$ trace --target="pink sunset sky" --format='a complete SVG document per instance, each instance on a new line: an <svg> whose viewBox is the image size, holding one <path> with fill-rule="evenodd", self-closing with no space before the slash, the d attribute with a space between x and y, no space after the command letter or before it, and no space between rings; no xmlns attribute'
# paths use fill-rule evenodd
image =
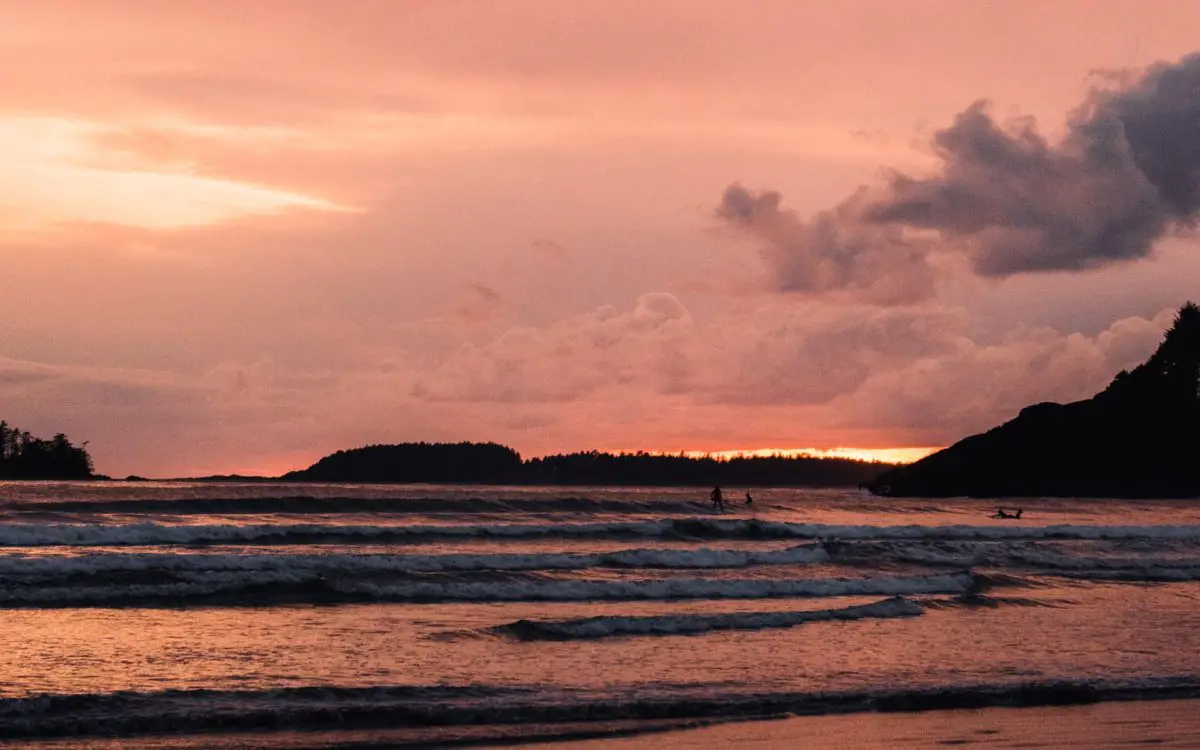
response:
<svg viewBox="0 0 1200 750"><path fill-rule="evenodd" d="M1200 34L1200 4L1190 0L941 1L463 0L3 0L0 19L0 417L34 433L88 441L99 472L159 476L285 472L342 447L413 440L497 440L530 455L595 448L718 451L772 448L883 449L941 446L1010 418L1030 402L1084 398L1151 353L1180 303L1200 295L1200 243L1192 231L1200 198Z"/></svg>

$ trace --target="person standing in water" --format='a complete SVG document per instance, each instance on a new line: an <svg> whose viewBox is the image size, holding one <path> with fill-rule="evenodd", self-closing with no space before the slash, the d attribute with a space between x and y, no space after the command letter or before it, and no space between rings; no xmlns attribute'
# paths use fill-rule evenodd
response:
<svg viewBox="0 0 1200 750"><path fill-rule="evenodd" d="M753 504L754 500L749 492L746 492L745 497L745 505L749 506Z"/></svg>
<svg viewBox="0 0 1200 750"><path fill-rule="evenodd" d="M722 512L724 511L723 495L719 486L715 486L710 495L714 508Z"/></svg>

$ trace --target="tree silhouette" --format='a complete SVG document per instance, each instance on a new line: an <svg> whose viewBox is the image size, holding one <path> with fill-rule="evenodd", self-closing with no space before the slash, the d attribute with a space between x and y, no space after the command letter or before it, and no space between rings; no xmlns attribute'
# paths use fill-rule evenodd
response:
<svg viewBox="0 0 1200 750"><path fill-rule="evenodd" d="M1162 406L1173 406L1186 409L1193 408L1200 399L1200 307L1188 301L1179 311L1171 327L1164 335L1162 343L1150 358L1131 372L1121 371L1101 396L1111 401L1137 403L1152 403Z"/></svg>
<svg viewBox="0 0 1200 750"><path fill-rule="evenodd" d="M58 433L50 441L33 437L30 433L8 425L6 421L0 421L0 479L85 479L93 476L93 464L85 448L72 445L64 434Z"/></svg>

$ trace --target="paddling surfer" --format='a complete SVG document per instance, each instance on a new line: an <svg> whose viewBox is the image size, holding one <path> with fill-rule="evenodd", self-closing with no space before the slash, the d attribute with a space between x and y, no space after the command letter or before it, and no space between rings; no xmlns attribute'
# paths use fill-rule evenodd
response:
<svg viewBox="0 0 1200 750"><path fill-rule="evenodd" d="M1003 507L998 507L996 513L991 517L999 519L1021 519L1023 512L1023 508L1017 508L1015 512L1009 513Z"/></svg>
<svg viewBox="0 0 1200 750"><path fill-rule="evenodd" d="M710 497L714 508L724 513L724 505L722 492L719 486L714 486L714 488L710 494Z"/></svg>

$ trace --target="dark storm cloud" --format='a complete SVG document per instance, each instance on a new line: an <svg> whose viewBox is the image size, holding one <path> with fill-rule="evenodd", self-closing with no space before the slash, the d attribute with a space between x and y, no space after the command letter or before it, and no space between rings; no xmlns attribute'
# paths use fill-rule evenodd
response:
<svg viewBox="0 0 1200 750"><path fill-rule="evenodd" d="M1070 117L1066 136L1055 145L1039 134L1032 117L1003 125L995 121L982 100L961 112L951 126L934 134L932 148L942 164L937 174L923 179L895 172L881 191L864 191L806 222L779 208L779 193L752 194L736 184L727 190L717 215L765 240L764 254L783 290L815 292L888 288L894 290L875 301L905 302L927 296L933 287L926 247L911 240L914 229L937 232L943 248L964 252L976 274L1000 277L1026 272L1087 269L1147 256L1158 238L1173 230L1192 227L1200 213L1200 53L1173 64L1157 64L1142 74L1094 91Z"/></svg>

